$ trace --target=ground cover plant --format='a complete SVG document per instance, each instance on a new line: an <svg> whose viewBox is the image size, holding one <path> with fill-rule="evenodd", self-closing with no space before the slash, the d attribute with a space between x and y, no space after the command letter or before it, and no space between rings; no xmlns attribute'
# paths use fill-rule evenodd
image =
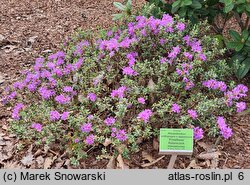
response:
<svg viewBox="0 0 250 185"><path fill-rule="evenodd" d="M150 17L138 16L123 28L110 30L97 36L83 35L77 40L71 39L64 43L63 50L45 57L37 58L33 69L29 71L24 71L24 78L6 89L2 102L13 107L11 130L25 141L34 142L38 145L49 145L54 142L62 149L72 154L72 163L77 164L79 160L87 156L93 147L101 146L102 153L114 153L118 150L123 150L123 157L129 157L129 152L135 152L139 150L138 145L139 141L158 136L159 128L194 128L194 139L198 140L210 136L214 137L221 136L226 139L230 138L233 132L226 120L227 116L246 110L246 103L239 99L245 97L248 90L246 86L228 80L233 71L224 60L219 58L225 50L219 49L217 39L204 35L208 29L205 24L199 24L193 27L183 20L166 14L160 19Z"/></svg>

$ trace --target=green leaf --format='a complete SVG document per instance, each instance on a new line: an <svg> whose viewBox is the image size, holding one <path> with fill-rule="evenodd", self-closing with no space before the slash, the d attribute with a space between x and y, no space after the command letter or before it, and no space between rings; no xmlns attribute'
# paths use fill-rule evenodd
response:
<svg viewBox="0 0 250 185"><path fill-rule="evenodd" d="M231 11L234 7L234 4L232 3L230 4L226 4L224 8L224 12L227 13Z"/></svg>
<svg viewBox="0 0 250 185"><path fill-rule="evenodd" d="M242 13L245 9L245 5L238 5L236 10L237 10L238 13Z"/></svg>
<svg viewBox="0 0 250 185"><path fill-rule="evenodd" d="M175 1L172 5L172 7L176 7L176 6L180 5L181 1L179 0Z"/></svg>
<svg viewBox="0 0 250 185"><path fill-rule="evenodd" d="M192 4L192 0L184 0L183 2L185 3L182 3L186 6L187 6Z"/></svg>
<svg viewBox="0 0 250 185"><path fill-rule="evenodd" d="M222 35L219 34L214 36L217 40L219 44L219 47L222 48L224 47L224 39Z"/></svg>
<svg viewBox="0 0 250 185"><path fill-rule="evenodd" d="M247 29L246 29L242 31L242 36L245 41L248 39L249 35L249 34Z"/></svg>
<svg viewBox="0 0 250 185"><path fill-rule="evenodd" d="M196 0L194 0L191 6L191 7L195 9L199 9L203 7L202 6L200 2Z"/></svg>
<svg viewBox="0 0 250 185"><path fill-rule="evenodd" d="M127 9L131 10L132 8L132 0L128 0L126 4Z"/></svg>
<svg viewBox="0 0 250 185"><path fill-rule="evenodd" d="M224 4L227 5L234 3L233 2L233 0L224 0Z"/></svg>
<svg viewBox="0 0 250 185"><path fill-rule="evenodd" d="M234 30L229 30L229 33L234 40L240 42L241 41L241 37L239 33Z"/></svg>
<svg viewBox="0 0 250 185"><path fill-rule="evenodd" d="M176 13L179 9L180 8L180 4L179 4L175 6L172 5L172 10L171 11L172 13Z"/></svg>
<svg viewBox="0 0 250 185"><path fill-rule="evenodd" d="M111 15L113 16L112 20L114 20L114 21L122 19L124 15L122 14L115 14Z"/></svg>
<svg viewBox="0 0 250 185"><path fill-rule="evenodd" d="M250 46L250 36L247 41L245 43L246 46Z"/></svg>
<svg viewBox="0 0 250 185"><path fill-rule="evenodd" d="M216 5L219 1L220 0L207 0L207 5L210 6Z"/></svg>
<svg viewBox="0 0 250 185"><path fill-rule="evenodd" d="M185 17L186 16L187 8L188 7L181 7L178 12L178 13L180 16L181 17Z"/></svg>
<svg viewBox="0 0 250 185"><path fill-rule="evenodd" d="M247 4L246 7L247 12L250 12L250 4Z"/></svg>
<svg viewBox="0 0 250 185"><path fill-rule="evenodd" d="M237 0L236 3L237 4L241 4L246 2L246 0Z"/></svg>
<svg viewBox="0 0 250 185"><path fill-rule="evenodd" d="M126 6L122 4L119 2L114 2L114 4L113 2L114 6L120 10L125 11L126 10Z"/></svg>
<svg viewBox="0 0 250 185"><path fill-rule="evenodd" d="M236 74L237 78L241 79L249 72L250 68L250 58L246 58L241 64L241 65L237 71Z"/></svg>
<svg viewBox="0 0 250 185"><path fill-rule="evenodd" d="M244 47L244 43L240 42L230 41L232 42L227 42L227 44L226 44L228 48L234 49L234 50L238 52L239 51Z"/></svg>

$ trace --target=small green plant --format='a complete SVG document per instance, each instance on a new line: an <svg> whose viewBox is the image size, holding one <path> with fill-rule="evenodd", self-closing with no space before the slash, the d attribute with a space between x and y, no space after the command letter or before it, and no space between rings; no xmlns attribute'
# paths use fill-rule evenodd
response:
<svg viewBox="0 0 250 185"><path fill-rule="evenodd" d="M127 0L126 4L124 6L123 4L119 2L115 2L113 3L115 7L119 9L121 12L122 13L114 14L113 15L113 20L124 20L131 16L132 14L132 0Z"/></svg>

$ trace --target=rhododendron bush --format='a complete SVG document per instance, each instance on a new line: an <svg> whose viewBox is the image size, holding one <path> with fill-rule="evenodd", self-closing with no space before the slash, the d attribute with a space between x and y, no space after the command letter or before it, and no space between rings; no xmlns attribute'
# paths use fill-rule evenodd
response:
<svg viewBox="0 0 250 185"><path fill-rule="evenodd" d="M103 152L113 152L121 146L125 153L129 151L135 152L139 150L138 145L142 140L158 136L160 128L194 128L194 139L198 140L209 136L216 137L220 135L226 139L230 138L233 133L227 120L228 116L246 109L246 104L240 100L248 91L247 87L241 84L237 85L229 79L232 71L220 57L224 50L218 49L218 43L215 39L205 35L207 29L205 24L201 24L194 27L189 27L188 23L165 14L162 19L150 18L139 16L125 27L118 29L114 29L98 36L87 36L83 38L65 42L63 50L45 57L37 58L33 69L24 72L24 78L6 89L6 94L2 101L6 104L13 106L11 128L21 139L28 140L37 144L46 144L55 143L67 150L79 159L92 152L89 149L95 146L101 146Z"/></svg>

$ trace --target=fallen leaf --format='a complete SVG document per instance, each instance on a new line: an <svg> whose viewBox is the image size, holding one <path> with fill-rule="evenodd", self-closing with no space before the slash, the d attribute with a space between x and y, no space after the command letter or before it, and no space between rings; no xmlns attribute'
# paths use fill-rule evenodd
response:
<svg viewBox="0 0 250 185"><path fill-rule="evenodd" d="M5 125L3 125L2 128L3 130L7 130L9 128Z"/></svg>
<svg viewBox="0 0 250 185"><path fill-rule="evenodd" d="M45 159L44 166L43 168L45 169L49 169L54 161L54 158L51 158L49 157Z"/></svg>
<svg viewBox="0 0 250 185"><path fill-rule="evenodd" d="M23 165L28 166L32 165L33 161L33 159L34 159L32 154L29 153L28 155L22 158L21 162Z"/></svg>
<svg viewBox="0 0 250 185"><path fill-rule="evenodd" d="M36 158L36 162L37 162L39 168L42 168L43 167L44 159L42 156L40 156Z"/></svg>
<svg viewBox="0 0 250 185"><path fill-rule="evenodd" d="M115 158L116 157L112 156L109 161L106 168L109 169L115 169Z"/></svg>
<svg viewBox="0 0 250 185"><path fill-rule="evenodd" d="M0 74L0 84L1 84L5 81L4 77Z"/></svg>
<svg viewBox="0 0 250 185"><path fill-rule="evenodd" d="M198 145L207 151L208 150L210 149L208 148L212 148L212 147L203 142L197 142Z"/></svg>
<svg viewBox="0 0 250 185"><path fill-rule="evenodd" d="M156 163L165 157L166 156L162 156L157 159L149 163L143 164L142 163L141 167L148 167Z"/></svg>
<svg viewBox="0 0 250 185"><path fill-rule="evenodd" d="M129 167L125 164L121 155L120 153L117 158L117 167L120 169L129 169Z"/></svg>
<svg viewBox="0 0 250 185"><path fill-rule="evenodd" d="M197 156L198 159L209 160L217 158L222 154L219 152L212 152L210 153L202 153Z"/></svg>
<svg viewBox="0 0 250 185"><path fill-rule="evenodd" d="M151 77L148 83L148 86L147 86L152 92L155 88L155 84L152 78Z"/></svg>
<svg viewBox="0 0 250 185"><path fill-rule="evenodd" d="M195 159L193 159L190 163L186 169L202 169L202 167L198 165L197 164Z"/></svg>
<svg viewBox="0 0 250 185"><path fill-rule="evenodd" d="M117 148L117 152L118 150L119 154L122 154L125 149L127 149L127 146L124 144L119 145Z"/></svg>
<svg viewBox="0 0 250 185"><path fill-rule="evenodd" d="M154 138L153 141L153 146L154 150L159 150L159 143L158 139Z"/></svg>
<svg viewBox="0 0 250 185"><path fill-rule="evenodd" d="M34 157L36 157L42 154L43 153L41 149L39 149L34 153Z"/></svg>
<svg viewBox="0 0 250 185"><path fill-rule="evenodd" d="M148 153L144 151L142 151L142 157L144 161L146 160L150 162L153 162L154 160L154 158Z"/></svg>
<svg viewBox="0 0 250 185"><path fill-rule="evenodd" d="M106 147L111 144L111 140L108 138L106 138L103 144L105 147Z"/></svg>
<svg viewBox="0 0 250 185"><path fill-rule="evenodd" d="M22 167L22 166L18 164L18 161L13 162L7 161L4 165L4 169L21 169Z"/></svg>

